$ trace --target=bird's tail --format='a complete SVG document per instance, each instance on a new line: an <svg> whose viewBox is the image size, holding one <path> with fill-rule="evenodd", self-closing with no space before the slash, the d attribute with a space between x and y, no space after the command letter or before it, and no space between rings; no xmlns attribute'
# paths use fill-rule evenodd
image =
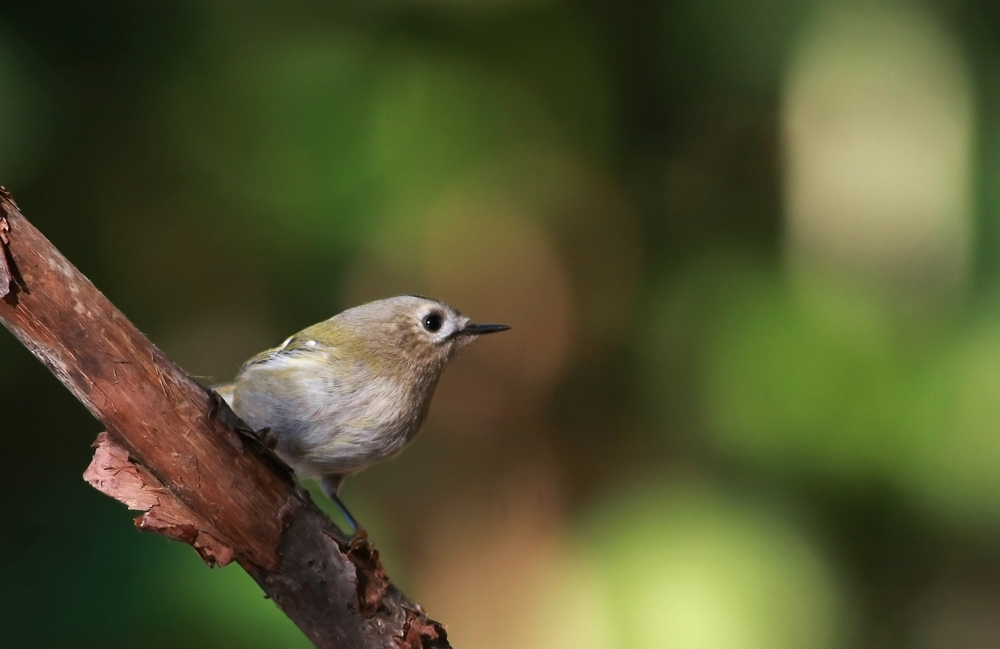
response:
<svg viewBox="0 0 1000 649"><path fill-rule="evenodd" d="M233 400L235 385L234 383L219 384L221 385L212 386L212 389L220 395L227 404L231 407L233 406Z"/></svg>

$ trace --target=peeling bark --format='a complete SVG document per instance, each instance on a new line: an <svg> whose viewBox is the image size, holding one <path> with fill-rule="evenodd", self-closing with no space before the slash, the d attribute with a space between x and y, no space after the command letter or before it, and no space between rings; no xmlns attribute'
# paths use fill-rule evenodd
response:
<svg viewBox="0 0 1000 649"><path fill-rule="evenodd" d="M16 268L13 267L8 250L10 225L4 213L0 213L0 299L9 300L16 296L17 285ZM4 187L0 187L0 198L7 201L16 206Z"/></svg>
<svg viewBox="0 0 1000 649"><path fill-rule="evenodd" d="M22 216L9 194L0 187L0 320L107 428L97 439L95 457L83 476L89 484L140 512L136 526L191 544L209 566L238 562L318 648L449 648L444 628L391 585L372 544L365 538L348 539L311 500L308 493L296 485L284 464L237 419L214 394L204 389L168 359Z"/></svg>
<svg viewBox="0 0 1000 649"><path fill-rule="evenodd" d="M220 540L222 535L211 522L202 518L181 502L146 468L132 462L126 449L111 442L106 433L101 433L94 444L97 450L91 463L84 474L84 479L95 489L125 504L129 509L144 512L136 518L136 527L144 531L151 531L190 544L208 565L223 567L234 560L234 548Z"/></svg>

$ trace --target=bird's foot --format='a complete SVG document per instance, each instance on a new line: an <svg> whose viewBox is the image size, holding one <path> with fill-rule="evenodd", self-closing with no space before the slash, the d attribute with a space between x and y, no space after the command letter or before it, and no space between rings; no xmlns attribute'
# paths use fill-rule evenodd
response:
<svg viewBox="0 0 1000 649"><path fill-rule="evenodd" d="M275 451L278 441L277 436L272 431L270 427L266 427L256 431L256 434L259 439L267 449L273 452Z"/></svg>
<svg viewBox="0 0 1000 649"><path fill-rule="evenodd" d="M351 538L349 546L352 550L356 551L368 548L371 544L367 531L362 527L358 527Z"/></svg>

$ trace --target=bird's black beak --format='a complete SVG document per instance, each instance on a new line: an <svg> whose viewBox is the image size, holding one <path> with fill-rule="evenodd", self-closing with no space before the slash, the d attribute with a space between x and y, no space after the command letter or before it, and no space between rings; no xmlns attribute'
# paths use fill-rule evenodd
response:
<svg viewBox="0 0 1000 649"><path fill-rule="evenodd" d="M459 335L475 336L504 331L510 329L510 326L502 324L480 324L468 323L460 330L456 332Z"/></svg>

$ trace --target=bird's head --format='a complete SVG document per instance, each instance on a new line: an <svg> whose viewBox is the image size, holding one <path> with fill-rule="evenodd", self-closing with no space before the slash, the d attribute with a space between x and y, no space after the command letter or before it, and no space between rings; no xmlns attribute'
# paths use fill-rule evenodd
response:
<svg viewBox="0 0 1000 649"><path fill-rule="evenodd" d="M334 318L355 329L359 338L364 339L373 355L386 359L404 359L420 369L441 368L458 350L482 335L508 330L510 326L499 324L476 324L452 307L437 300L421 296L405 295L372 302L347 310Z"/></svg>

